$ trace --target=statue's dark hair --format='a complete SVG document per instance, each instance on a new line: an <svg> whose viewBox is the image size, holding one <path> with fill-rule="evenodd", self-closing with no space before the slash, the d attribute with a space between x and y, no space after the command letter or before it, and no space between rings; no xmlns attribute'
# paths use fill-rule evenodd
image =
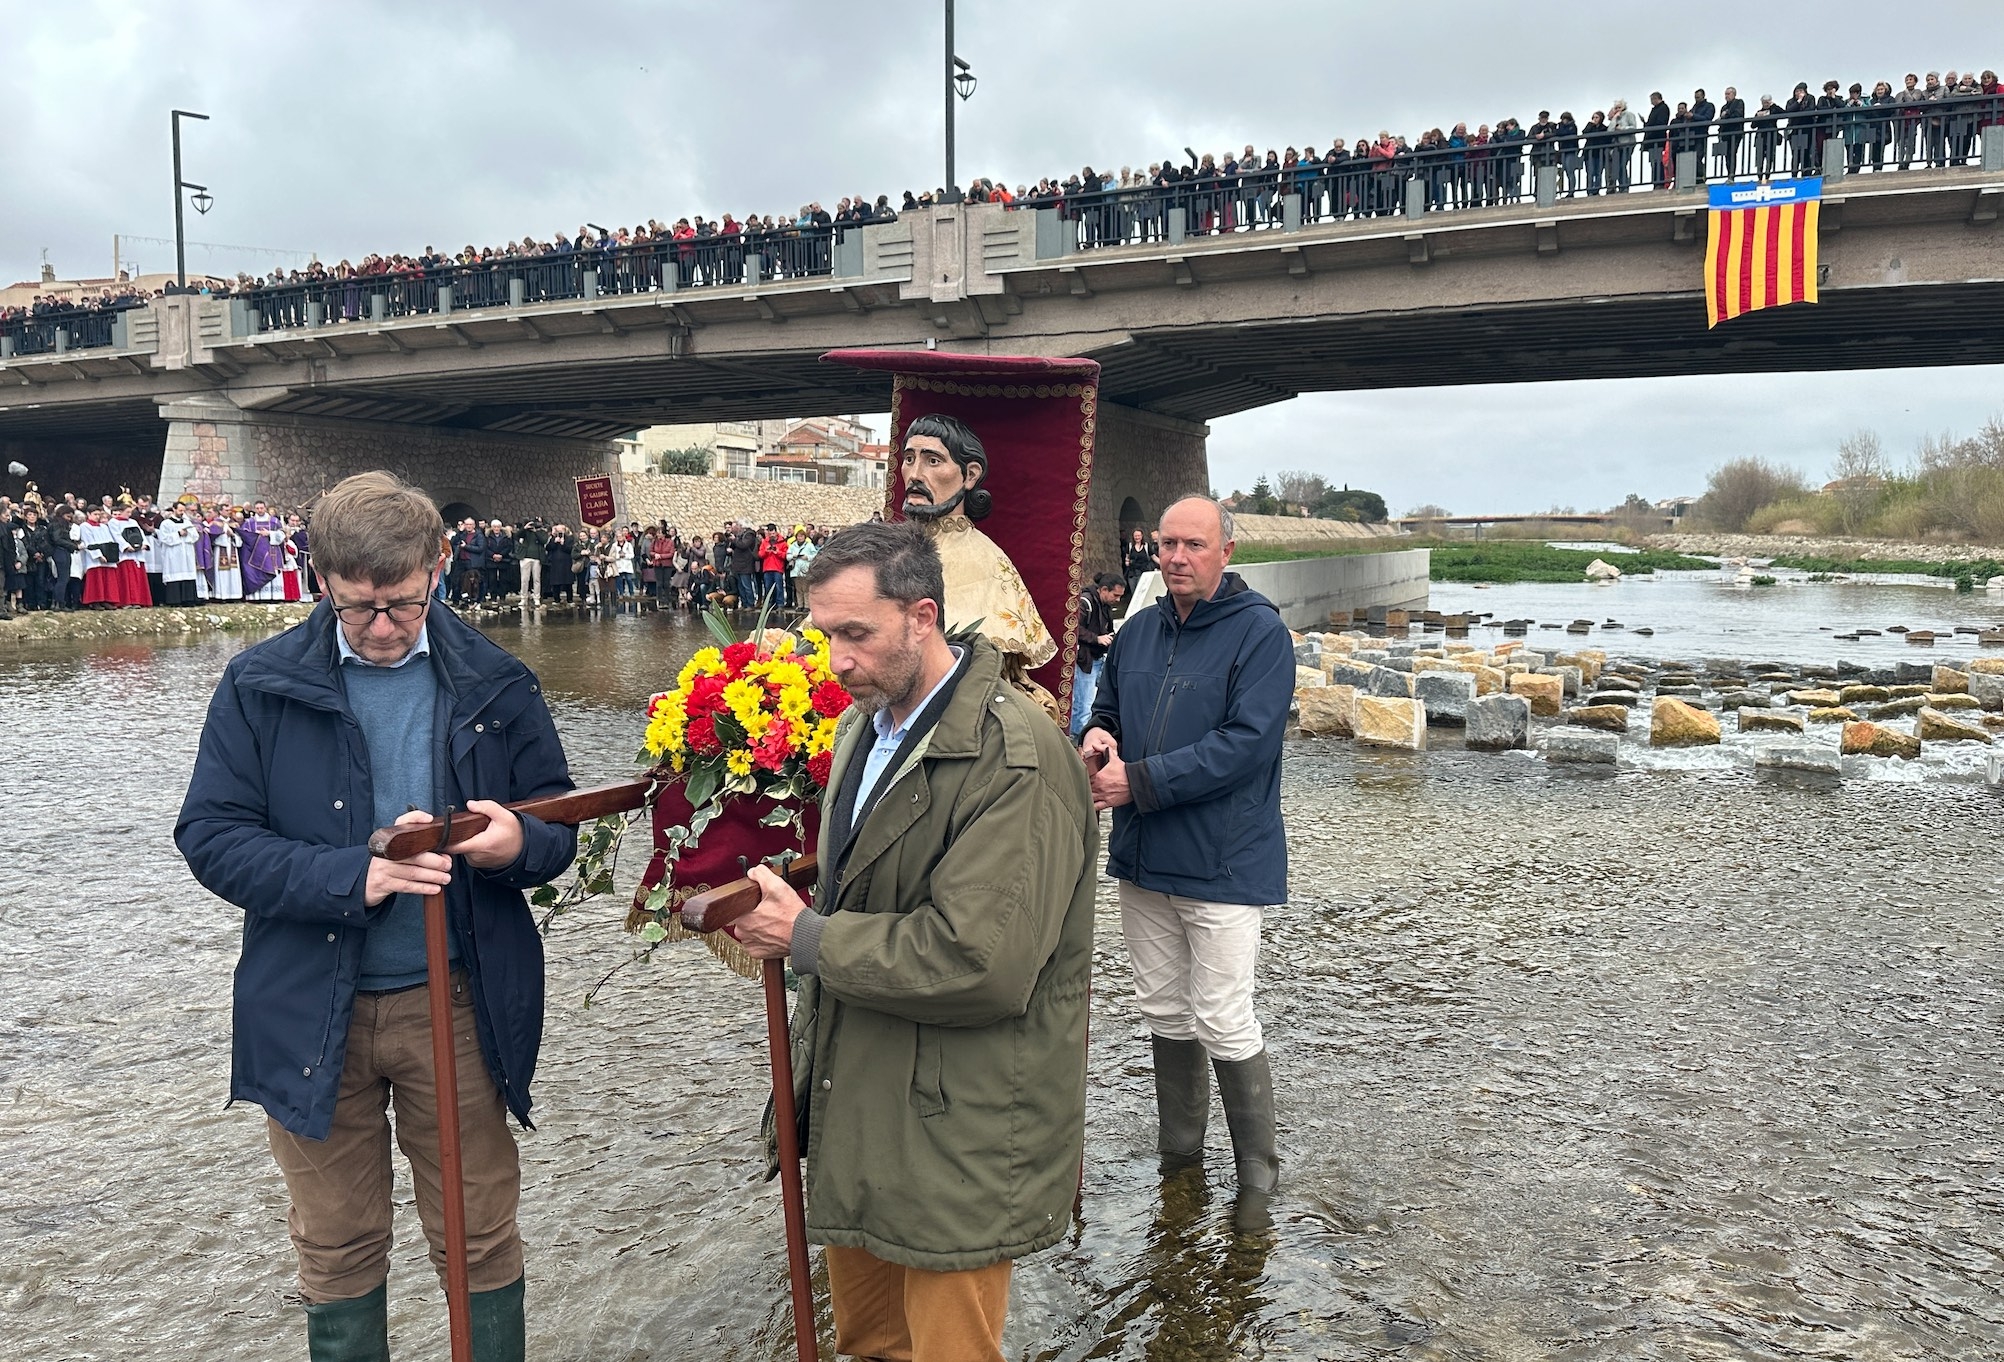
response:
<svg viewBox="0 0 2004 1362"><path fill-rule="evenodd" d="M939 553L930 535L916 523L905 521L865 521L844 529L827 540L810 564L806 577L810 593L840 572L859 565L871 568L877 595L905 606L924 598L936 602L943 626L945 615L943 569Z"/></svg>
<svg viewBox="0 0 2004 1362"><path fill-rule="evenodd" d="M982 442L969 426L957 418L941 413L932 413L915 418L903 433L907 443L913 436L927 436L939 439L964 474L970 463L979 463L983 470L981 482L985 483L993 466ZM993 509L992 495L978 483L964 494L962 503L969 520L983 520Z"/></svg>

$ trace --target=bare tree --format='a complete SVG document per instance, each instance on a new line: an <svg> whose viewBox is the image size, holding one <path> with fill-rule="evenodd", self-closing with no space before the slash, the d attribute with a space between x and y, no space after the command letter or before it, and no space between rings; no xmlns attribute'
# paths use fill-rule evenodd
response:
<svg viewBox="0 0 2004 1362"><path fill-rule="evenodd" d="M1744 457L1721 464L1709 474L1707 491L1693 510L1705 523L1721 531L1738 532L1744 530L1749 519L1764 506L1804 495L1807 490L1803 475L1795 468L1756 457Z"/></svg>
<svg viewBox="0 0 2004 1362"><path fill-rule="evenodd" d="M1834 495L1840 508L1843 527L1847 533L1856 532L1877 510L1883 499L1890 466L1879 438L1873 430L1859 429L1841 440L1831 467Z"/></svg>
<svg viewBox="0 0 2004 1362"><path fill-rule="evenodd" d="M1297 506L1312 507L1328 489L1327 480L1321 476L1304 470L1281 470L1277 476L1274 490L1282 501Z"/></svg>
<svg viewBox="0 0 2004 1362"><path fill-rule="evenodd" d="M1406 519L1421 520L1442 520L1448 518L1451 514L1447 509L1436 504L1430 503L1424 503L1410 509L1406 514Z"/></svg>

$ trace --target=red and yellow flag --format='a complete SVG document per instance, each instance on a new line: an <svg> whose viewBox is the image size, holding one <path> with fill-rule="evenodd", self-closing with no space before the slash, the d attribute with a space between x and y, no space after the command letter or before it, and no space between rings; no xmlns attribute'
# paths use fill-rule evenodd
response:
<svg viewBox="0 0 2004 1362"><path fill-rule="evenodd" d="M1799 302L1818 302L1817 248L1821 179L1798 179L1759 184L1712 185L1706 259L1708 328L1747 312Z"/></svg>

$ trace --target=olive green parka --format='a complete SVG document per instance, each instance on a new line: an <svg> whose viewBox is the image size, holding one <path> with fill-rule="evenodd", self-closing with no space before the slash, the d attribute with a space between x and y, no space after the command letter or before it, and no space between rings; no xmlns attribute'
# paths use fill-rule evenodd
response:
<svg viewBox="0 0 2004 1362"><path fill-rule="evenodd" d="M825 911L810 975L802 976L792 1031L797 1105L807 1116L807 1225L813 1242L863 1249L886 1261L928 1270L965 1270L1033 1253L1061 1238L1076 1194L1082 1160L1087 1018L1099 832L1085 770L1066 738L1034 702L1002 680L1000 655L986 639L974 638L973 654L936 726L915 751L880 777L880 792L856 831L838 883L822 882L816 898ZM875 729L852 710L838 736L829 791L839 790L846 763L866 758ZM832 867L829 821L822 821L822 866Z"/></svg>

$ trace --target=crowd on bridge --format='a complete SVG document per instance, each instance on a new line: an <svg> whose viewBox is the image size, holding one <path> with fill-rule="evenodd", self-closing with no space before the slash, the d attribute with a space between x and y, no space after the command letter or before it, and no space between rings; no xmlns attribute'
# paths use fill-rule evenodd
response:
<svg viewBox="0 0 2004 1362"><path fill-rule="evenodd" d="M321 590L312 568L310 510L204 499L191 492L164 506L125 490L88 503L73 493L46 499L32 482L20 502L0 495L0 618L17 612L192 605L207 602L316 600ZM530 517L517 521L464 519L451 533L438 596L461 608L649 605L663 609L805 607L802 580L831 527L809 523L755 525L732 520L713 531L687 532L663 521L597 528Z"/></svg>

